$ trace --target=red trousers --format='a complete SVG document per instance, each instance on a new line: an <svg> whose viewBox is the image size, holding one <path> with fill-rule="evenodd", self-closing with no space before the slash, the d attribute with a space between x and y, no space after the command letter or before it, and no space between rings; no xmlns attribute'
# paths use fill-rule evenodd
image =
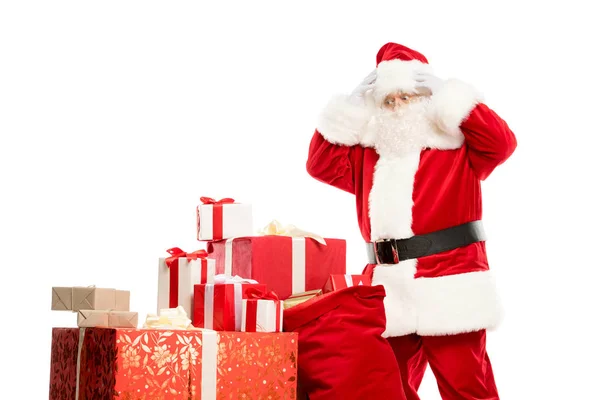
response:
<svg viewBox="0 0 600 400"><path fill-rule="evenodd" d="M486 351L486 331L482 330L477 332L446 336L424 336L412 335L390 338L388 340L393 349L401 371L403 386L407 400L420 400L417 391L423 378L428 362L434 374L443 400L499 400L491 364Z"/></svg>

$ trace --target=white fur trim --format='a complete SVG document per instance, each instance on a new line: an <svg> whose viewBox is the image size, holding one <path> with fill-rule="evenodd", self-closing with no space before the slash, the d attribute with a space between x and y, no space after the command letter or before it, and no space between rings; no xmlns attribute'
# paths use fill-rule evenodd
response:
<svg viewBox="0 0 600 400"><path fill-rule="evenodd" d="M413 333L425 336L448 335L475 331L483 329L495 329L501 322L503 313L494 278L490 271L473 272L432 278L414 278L414 267L406 263L417 260L408 260L397 265L385 266L377 266L374 271L373 285L384 285L386 292L384 303L386 310L387 327L384 333L385 337L401 336Z"/></svg>
<svg viewBox="0 0 600 400"><path fill-rule="evenodd" d="M390 129L379 129L375 126L367 125L366 132L361 139L361 145L366 146L373 146L380 156L374 168L373 183L369 196L369 213L371 229L371 240L390 238L401 239L413 236L412 227L413 192L415 175L419 167L421 151L425 148L450 149L456 149L462 146L464 138L446 134L442 132L424 116L412 120L406 115L399 125L386 118L381 121L384 127L390 124ZM408 128L402 125L412 125L415 129ZM413 105L414 111L418 112L417 105Z"/></svg>
<svg viewBox="0 0 600 400"><path fill-rule="evenodd" d="M386 265L378 266L374 269L373 274L372 285L383 285L385 289L386 295L384 299L384 304L386 316L386 329L382 336L387 337L392 337L408 335L417 331L418 311L416 307L414 288L414 277L416 270L417 259L410 259L402 262L396 265Z"/></svg>
<svg viewBox="0 0 600 400"><path fill-rule="evenodd" d="M414 178L420 161L420 149L397 157L392 158L380 157L376 164L373 179L373 185L369 195L369 214L371 226L371 240L390 238L401 239L413 236L412 225L412 218Z"/></svg>
<svg viewBox="0 0 600 400"><path fill-rule="evenodd" d="M379 103L390 93L400 91L410 93L416 91L415 73L419 71L431 73L433 69L427 64L425 64L418 60L405 61L396 59L380 62L377 68L377 78L375 83L374 94L375 100Z"/></svg>
<svg viewBox="0 0 600 400"><path fill-rule="evenodd" d="M459 148L463 145L464 141L464 135L453 135L442 132L438 127L436 135L430 135L425 138L426 143L425 147L433 149L446 150Z"/></svg>
<svg viewBox="0 0 600 400"><path fill-rule="evenodd" d="M342 95L333 97L321 113L317 123L317 129L325 139L331 143L341 145L352 146L358 144L360 137L365 125L368 121L370 113L366 107L352 104L347 96Z"/></svg>
<svg viewBox="0 0 600 400"><path fill-rule="evenodd" d="M483 97L475 88L468 84L461 81L452 79L445 82L439 91L432 96L430 106L430 117L437 125L444 132L455 135L462 135L460 128L461 123L466 119L477 104L483 101Z"/></svg>

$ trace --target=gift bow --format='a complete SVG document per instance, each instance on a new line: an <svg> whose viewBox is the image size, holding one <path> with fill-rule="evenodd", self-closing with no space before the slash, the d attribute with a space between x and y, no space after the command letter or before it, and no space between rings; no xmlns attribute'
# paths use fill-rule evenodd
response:
<svg viewBox="0 0 600 400"><path fill-rule="evenodd" d="M208 197L200 197L200 201L204 204L231 204L235 203L235 200L231 198L225 198L218 200Z"/></svg>
<svg viewBox="0 0 600 400"><path fill-rule="evenodd" d="M206 250L202 249L187 254L186 256L188 259L189 260L204 259L208 257L208 254Z"/></svg>
<svg viewBox="0 0 600 400"><path fill-rule="evenodd" d="M255 280L243 278L239 276L229 276L224 274L220 274L215 276L214 281L215 284L232 284L238 283L242 284L243 283L255 284L259 283Z"/></svg>
<svg viewBox="0 0 600 400"><path fill-rule="evenodd" d="M179 248L175 247L167 250L167 251L172 257L168 257L165 261L169 269L177 259L185 257L189 260L204 259L208 257L207 251L203 249L188 253Z"/></svg>
<svg viewBox="0 0 600 400"><path fill-rule="evenodd" d="M268 300L279 301L279 298L277 294L273 291L267 293L260 290L256 288L249 288L246 290L246 294L248 297L248 299L257 300Z"/></svg>
<svg viewBox="0 0 600 400"><path fill-rule="evenodd" d="M154 314L148 314L143 328L162 329L190 329L191 321L188 317L186 312L182 306L178 306L177 308L161 309L158 316Z"/></svg>
<svg viewBox="0 0 600 400"><path fill-rule="evenodd" d="M271 222L261 230L260 229L259 234L264 235L288 236L293 237L307 237L311 238L324 245L326 245L324 238L320 236L310 232L302 230L293 225L288 225L284 227L279 221L275 220Z"/></svg>

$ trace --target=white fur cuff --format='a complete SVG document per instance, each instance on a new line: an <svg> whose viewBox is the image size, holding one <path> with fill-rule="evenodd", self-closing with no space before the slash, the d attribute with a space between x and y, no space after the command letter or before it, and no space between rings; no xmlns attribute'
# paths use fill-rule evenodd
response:
<svg viewBox="0 0 600 400"><path fill-rule="evenodd" d="M466 119L477 104L483 101L483 97L475 88L468 84L458 80L447 80L439 91L432 96L431 101L430 117L442 131L450 134L457 135L461 135L460 126L465 119Z"/></svg>
<svg viewBox="0 0 600 400"><path fill-rule="evenodd" d="M493 330L499 326L503 318L503 308L497 291L493 274L489 271L472 272L431 278L414 278L415 260L408 260L392 266L377 266L374 271L372 285L384 285L386 293L384 304L386 311L386 330L382 336L387 337L403 336L414 333L424 336L450 335L475 331L483 329Z"/></svg>
<svg viewBox="0 0 600 400"><path fill-rule="evenodd" d="M503 310L500 298L497 291L493 274L489 271L481 271L434 278L415 278L415 291L419 312L417 334L428 336L465 333L483 329L494 330L500 325L503 318Z"/></svg>
<svg viewBox="0 0 600 400"><path fill-rule="evenodd" d="M332 98L319 117L317 124L317 129L326 140L331 143L341 145L352 146L359 143L361 134L369 118L369 113L366 107L352 104L347 96L341 95Z"/></svg>

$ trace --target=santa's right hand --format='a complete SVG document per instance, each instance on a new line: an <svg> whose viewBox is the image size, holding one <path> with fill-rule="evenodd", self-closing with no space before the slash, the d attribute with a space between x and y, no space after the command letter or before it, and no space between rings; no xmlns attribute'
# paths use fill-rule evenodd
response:
<svg viewBox="0 0 600 400"><path fill-rule="evenodd" d="M377 77L377 69L375 69L369 73L363 80L359 86L364 85L372 86L375 82Z"/></svg>
<svg viewBox="0 0 600 400"><path fill-rule="evenodd" d="M363 80L353 91L350 96L351 102L355 104L364 104L364 96L366 92L373 89L375 82L377 74L377 70L375 68L370 74L366 76Z"/></svg>

